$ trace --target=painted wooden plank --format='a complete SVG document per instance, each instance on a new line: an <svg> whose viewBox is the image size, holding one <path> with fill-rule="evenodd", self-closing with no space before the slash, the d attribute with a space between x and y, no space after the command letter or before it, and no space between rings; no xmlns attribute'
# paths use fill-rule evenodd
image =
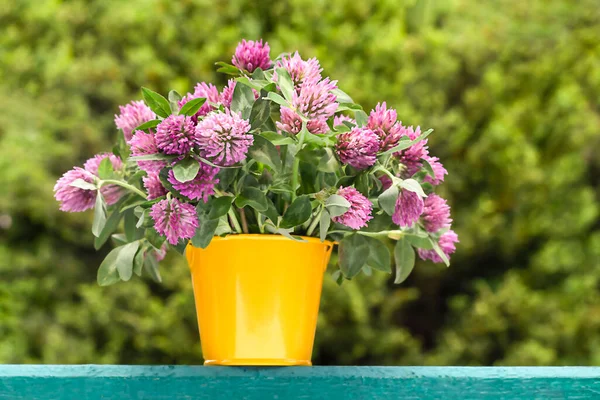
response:
<svg viewBox="0 0 600 400"><path fill-rule="evenodd" d="M233 367L80 365L76 366L0 365L0 399L54 400L139 399L159 400L168 399L243 399L252 400L281 399L387 399L524 399L600 399L600 367L508 367L304 367L237 368Z"/></svg>

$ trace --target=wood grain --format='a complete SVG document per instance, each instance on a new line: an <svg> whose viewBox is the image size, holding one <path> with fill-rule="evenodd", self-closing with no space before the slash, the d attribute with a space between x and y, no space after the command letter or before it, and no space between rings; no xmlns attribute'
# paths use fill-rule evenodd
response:
<svg viewBox="0 0 600 400"><path fill-rule="evenodd" d="M89 365L58 366L48 365L0 365L0 399L54 400L129 399L169 400L180 399L246 399L251 400L286 399L443 399L600 399L600 367L508 367L290 367L252 368L183 366L131 366Z"/></svg>

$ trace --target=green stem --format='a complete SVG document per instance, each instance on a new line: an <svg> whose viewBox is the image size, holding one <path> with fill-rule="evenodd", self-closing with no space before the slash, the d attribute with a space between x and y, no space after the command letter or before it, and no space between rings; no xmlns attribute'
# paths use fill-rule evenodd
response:
<svg viewBox="0 0 600 400"><path fill-rule="evenodd" d="M113 184L127 189L137 194L143 198L147 200L147 196L144 192L137 188L127 183L122 181L109 179L110 180L102 180L101 183L101 187L105 184Z"/></svg>
<svg viewBox="0 0 600 400"><path fill-rule="evenodd" d="M316 227L320 220L321 216L323 212L323 207L321 207L318 213L313 220L307 231L307 236L311 236Z"/></svg>
<svg viewBox="0 0 600 400"><path fill-rule="evenodd" d="M238 208L242 225L242 229L245 234L249 233L247 221L244 208Z"/></svg>
<svg viewBox="0 0 600 400"><path fill-rule="evenodd" d="M286 145L281 145L280 147L281 159L282 165L285 170L286 163L288 146Z"/></svg>
<svg viewBox="0 0 600 400"><path fill-rule="evenodd" d="M216 195L218 195L215 197L222 197L227 195L229 195L221 191L216 188L215 188L213 189Z"/></svg>
<svg viewBox="0 0 600 400"><path fill-rule="evenodd" d="M264 234L264 226L261 222L261 217L259 212L255 210L255 214L257 221L259 229L259 232L262 234Z"/></svg>
<svg viewBox="0 0 600 400"><path fill-rule="evenodd" d="M296 153L293 164L292 171L292 179L291 183L292 187L291 201L293 202L297 197L296 192L298 184L299 178L299 166L300 160ZM299 135L298 152L302 150L302 148L305 138L306 130L304 125Z"/></svg>
<svg viewBox="0 0 600 400"><path fill-rule="evenodd" d="M282 167L283 171L286 171L286 163L288 150L288 146L286 145L281 145L280 148ZM282 193L277 195L277 204L279 208L279 209L283 210L285 207L285 201L284 194Z"/></svg>
<svg viewBox="0 0 600 400"><path fill-rule="evenodd" d="M389 171L385 168L380 166L374 171L372 172L376 172L380 171L383 172L391 178L392 180L393 181L399 178L396 177Z"/></svg>
<svg viewBox="0 0 600 400"><path fill-rule="evenodd" d="M242 230L236 216L234 211L233 208L230 208L228 212L228 214L230 221L233 226L235 231L239 234L242 233Z"/></svg>

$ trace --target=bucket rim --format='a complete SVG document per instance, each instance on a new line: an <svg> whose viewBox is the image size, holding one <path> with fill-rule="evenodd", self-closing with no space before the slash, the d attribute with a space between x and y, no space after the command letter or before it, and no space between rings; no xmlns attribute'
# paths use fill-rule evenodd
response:
<svg viewBox="0 0 600 400"><path fill-rule="evenodd" d="M229 234L225 236L216 236L212 238L212 241L236 241L240 240L263 241L290 241L301 244L306 243L315 243L332 246L337 243L329 240L321 241L320 238L303 236L298 236L306 242L294 241L282 235L276 234ZM190 241L189 245L193 247L191 241Z"/></svg>

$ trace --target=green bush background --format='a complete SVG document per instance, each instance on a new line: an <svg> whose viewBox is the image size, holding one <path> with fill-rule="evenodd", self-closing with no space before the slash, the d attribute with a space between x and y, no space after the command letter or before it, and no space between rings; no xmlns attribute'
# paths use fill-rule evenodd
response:
<svg viewBox="0 0 600 400"><path fill-rule="evenodd" d="M95 282L96 269L108 249L95 253L90 232L91 214L61 214L51 192L57 176L97 152L109 150L116 133L112 120L118 105L139 98L142 84L164 93L172 88L185 92L202 79L224 85L225 78L215 73L214 61L228 60L240 38L263 38L269 41L273 54L298 49L304 57L318 56L327 74L368 109L383 99L396 108L404 123L436 128L429 144L451 173L441 189L452 205L455 228L462 239L450 269L422 262L404 285L393 286L388 276L361 277L338 288L329 277L325 284L314 359L318 364L531 365L600 365L600 224L598 204L600 181L600 9L596 0L397 1L393 0L363 1L292 0L275 2L164 0L18 1L0 3L0 363L201 363L201 357L189 273L183 260L174 254L162 263L163 286L140 280L101 289Z"/></svg>

